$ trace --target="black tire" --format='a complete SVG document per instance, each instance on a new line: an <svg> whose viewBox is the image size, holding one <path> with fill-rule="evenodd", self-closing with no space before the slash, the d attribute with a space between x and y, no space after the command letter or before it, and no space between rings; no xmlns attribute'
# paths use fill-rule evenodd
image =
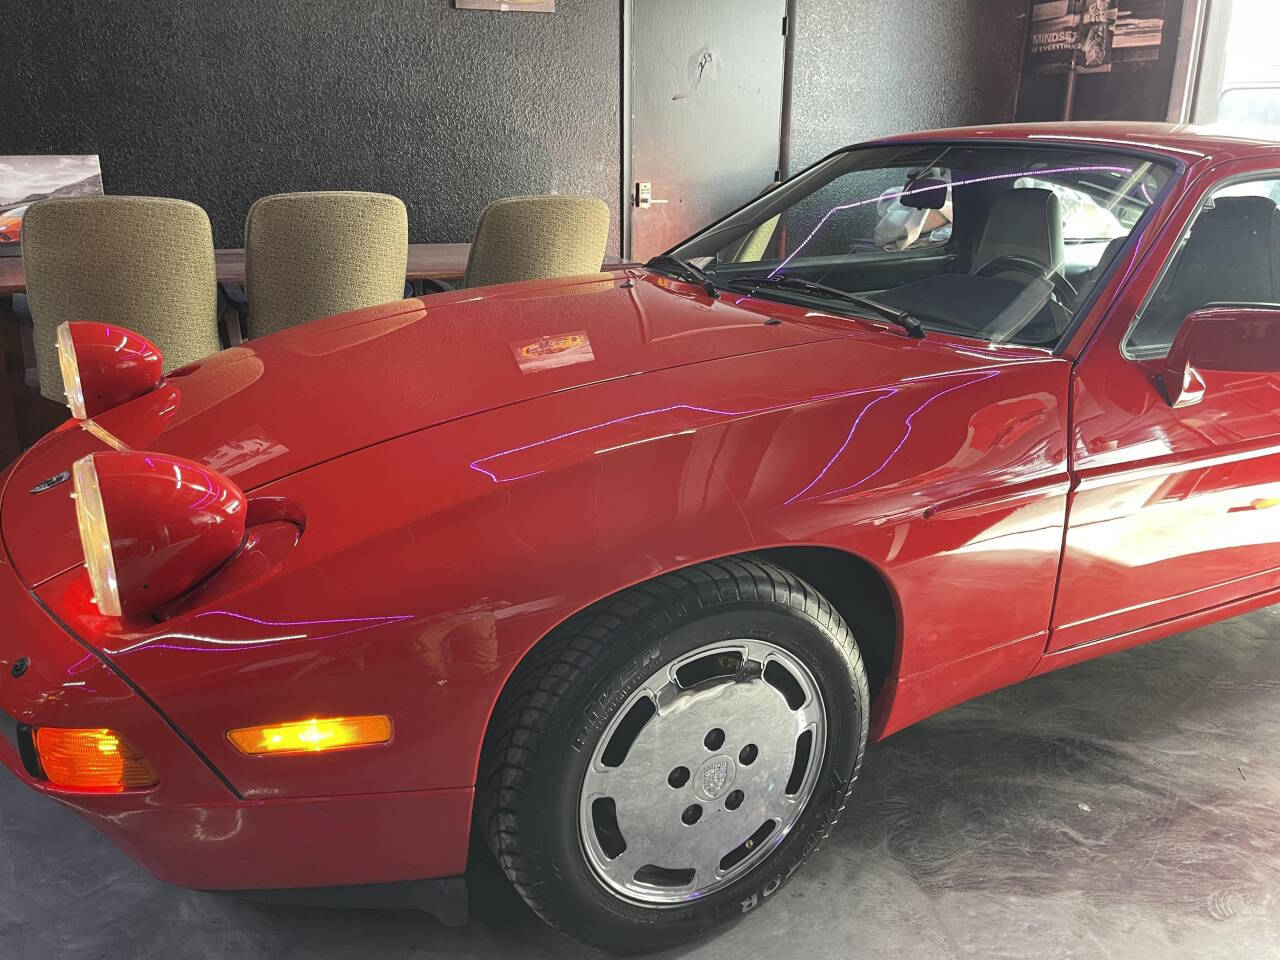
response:
<svg viewBox="0 0 1280 960"><path fill-rule="evenodd" d="M621 953L654 950L696 938L764 904L796 871L827 836L843 808L861 764L868 734L868 684L861 656L847 625L817 590L772 563L748 556L706 563L663 576L594 605L556 629L519 667L499 702L489 730L478 789L478 823L503 871L529 906L549 924L581 941ZM782 647L804 663L821 691L828 730L816 788L792 829L774 851L738 879L691 902L658 906L633 902L610 890L593 872L578 833L579 786L602 733L621 704L655 670L690 651L731 637L761 639Z"/></svg>

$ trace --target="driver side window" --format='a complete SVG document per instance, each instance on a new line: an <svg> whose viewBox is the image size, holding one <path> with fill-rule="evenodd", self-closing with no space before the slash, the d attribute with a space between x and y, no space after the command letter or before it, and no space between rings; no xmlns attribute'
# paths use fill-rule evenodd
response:
<svg viewBox="0 0 1280 960"><path fill-rule="evenodd" d="M1165 356L1187 315L1213 303L1245 303L1272 304L1280 302L1280 212L1274 198L1280 195L1280 180L1273 178L1232 183L1214 191L1189 225L1157 285L1137 317L1124 344L1126 354L1134 359Z"/></svg>

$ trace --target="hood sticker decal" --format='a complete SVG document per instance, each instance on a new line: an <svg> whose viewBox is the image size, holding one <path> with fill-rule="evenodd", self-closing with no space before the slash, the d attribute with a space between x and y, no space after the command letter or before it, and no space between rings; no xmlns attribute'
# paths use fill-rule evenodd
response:
<svg viewBox="0 0 1280 960"><path fill-rule="evenodd" d="M533 341L510 344L521 373L527 374L569 365L593 361L595 357L586 331L545 336Z"/></svg>

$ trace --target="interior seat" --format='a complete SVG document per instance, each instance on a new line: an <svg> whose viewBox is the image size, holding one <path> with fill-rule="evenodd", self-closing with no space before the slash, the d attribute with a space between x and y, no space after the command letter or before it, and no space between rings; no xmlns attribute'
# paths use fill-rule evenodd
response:
<svg viewBox="0 0 1280 960"><path fill-rule="evenodd" d="M1035 341L1054 339L1069 316L1062 307L1047 308L1054 286L1049 280L1018 269L999 270L992 276L976 276L978 271L1000 257L1015 256L1030 259L1048 271L1059 271L1065 259L1060 203L1052 190L1038 188L1016 188L997 195L991 207L972 261L970 274L943 273L876 294L875 299L887 305L1001 342L1018 335L1032 323L1036 324Z"/></svg>
<svg viewBox="0 0 1280 960"><path fill-rule="evenodd" d="M972 260L972 274L1001 257L1016 256L1030 259L1054 272L1061 271L1065 258L1061 208L1057 195L1047 188L1015 188L1003 192L994 199Z"/></svg>
<svg viewBox="0 0 1280 960"><path fill-rule="evenodd" d="M1274 202L1264 196L1217 197L1213 207L1203 211L1193 226L1182 249L1136 330L1132 341L1139 346L1169 345L1188 314L1217 301L1275 303L1280 292L1280 212Z"/></svg>
<svg viewBox="0 0 1280 960"><path fill-rule="evenodd" d="M1101 280L1107 269L1120 252L1129 239L1129 235L1125 234L1110 240L1105 247L1097 263L1091 268L1086 276L1085 283L1087 289L1091 289Z"/></svg>

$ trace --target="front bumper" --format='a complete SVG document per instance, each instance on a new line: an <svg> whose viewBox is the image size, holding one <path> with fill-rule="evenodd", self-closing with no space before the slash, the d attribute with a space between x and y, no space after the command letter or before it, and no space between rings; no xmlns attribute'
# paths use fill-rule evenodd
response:
<svg viewBox="0 0 1280 960"><path fill-rule="evenodd" d="M161 879L180 886L211 890L247 890L358 885L460 875L466 866L473 789L467 788L296 799L244 799L141 693L53 619L23 586L7 557L0 557L0 720L0 760L27 785L76 810L141 865ZM23 766L15 734L18 726L107 727L117 731L150 760L160 781L155 788L107 794L58 790ZM18 678L11 675L14 662L25 656L30 664Z"/></svg>

